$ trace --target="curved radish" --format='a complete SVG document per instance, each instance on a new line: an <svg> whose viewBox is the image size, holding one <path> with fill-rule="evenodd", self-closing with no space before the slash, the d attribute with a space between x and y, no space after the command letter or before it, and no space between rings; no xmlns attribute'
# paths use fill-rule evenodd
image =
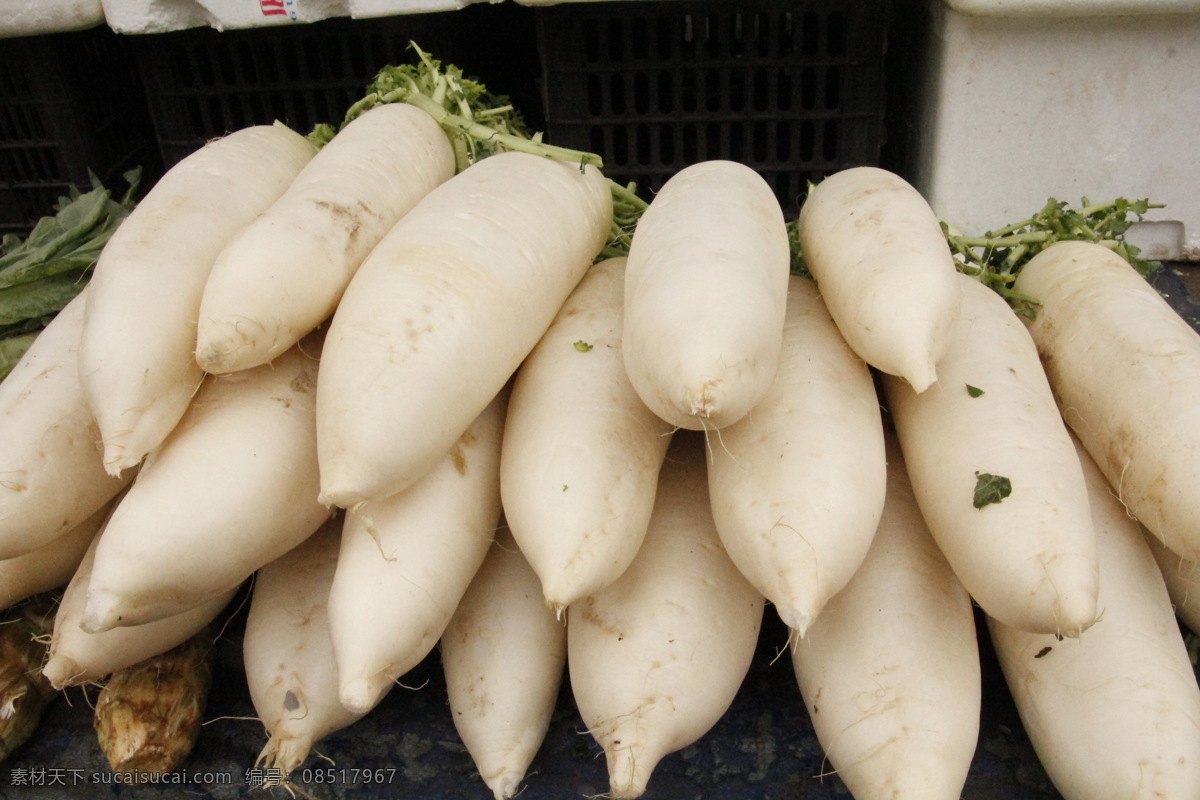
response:
<svg viewBox="0 0 1200 800"><path fill-rule="evenodd" d="M568 607L568 661L570 682L578 709L588 730L606 753L611 798L618 800L641 797L659 760L705 736L729 708L747 673L755 650L764 610L763 598L740 574L723 549L713 524L707 490L703 436L681 431L676 434L661 473L657 499L643 546L626 572L607 588Z"/></svg>
<svg viewBox="0 0 1200 800"><path fill-rule="evenodd" d="M9 375L0 384L0 461L0 559L12 559L47 546L83 522L117 495L132 479L132 473L114 478L106 473L99 449L99 432L83 393L78 368L78 352L88 291L86 286L41 332Z"/></svg>
<svg viewBox="0 0 1200 800"><path fill-rule="evenodd" d="M856 800L907 798L923 800L959 800L979 741L981 676L973 608L970 598L934 542L917 505L894 437L888 436L889 465L887 498L876 536L860 570L831 601L803 638L793 640L793 662L799 687L815 731L833 767Z"/></svg>
<svg viewBox="0 0 1200 800"><path fill-rule="evenodd" d="M278 123L244 128L209 143L177 163L159 180L113 234L99 258L90 282L79 359L80 380L102 436L104 468L114 475L137 464L166 437L182 417L204 374L194 359L197 317L204 286L217 254L234 235L277 199L316 151L303 136Z"/></svg>
<svg viewBox="0 0 1200 800"><path fill-rule="evenodd" d="M1077 640L1061 641L1051 635L1021 632L993 620L988 623L996 653L1028 736L1053 783L1066 800L1193 797L1200 786L1200 691L1163 580L1138 522L1130 516L1090 457L1081 447L1100 549L1100 605L1104 615Z"/></svg>
<svg viewBox="0 0 1200 800"><path fill-rule="evenodd" d="M427 113L403 102L376 106L345 127L306 164L279 199L235 236L217 257L204 288L199 310L195 353L199 365L209 373L226 373L270 362L331 315L356 268L389 228L423 196L455 173L454 151L447 136Z"/></svg>
<svg viewBox="0 0 1200 800"><path fill-rule="evenodd" d="M338 700L338 678L330 640L327 601L337 563L343 518L340 513L329 518L311 537L257 571L243 635L244 666L251 701L269 737L256 762L256 766L281 772L284 779L307 759L314 744L329 734L349 726L364 715L346 710Z"/></svg>
<svg viewBox="0 0 1200 800"><path fill-rule="evenodd" d="M92 573L96 548L99 541L99 536L92 543L66 588L55 615L53 632L47 659L42 672L55 688L86 684L164 652L193 637L219 616L236 595L237 587L205 599L172 615L143 624L123 627L96 633L88 633L80 627L84 614L88 582Z"/></svg>
<svg viewBox="0 0 1200 800"><path fill-rule="evenodd" d="M159 449L150 455L116 508L100 538L89 588L84 623L90 632L145 622L170 615L239 585L257 569L306 539L331 514L319 501L314 416L314 394L320 338L314 335L268 365L207 381L186 416Z"/></svg>
<svg viewBox="0 0 1200 800"><path fill-rule="evenodd" d="M16 557L0 560L0 611L34 595L62 587L69 583L111 511L114 500L102 507L90 517L66 533L37 549Z"/></svg>
<svg viewBox="0 0 1200 800"><path fill-rule="evenodd" d="M606 587L628 567L642 541L651 514L659 472L674 428L647 408L631 386L622 359L622 317L625 258L611 258L592 267L563 305L556 318L516 373L505 425L501 464L501 488L506 517L513 535L540 580L545 601L559 613L573 602Z"/></svg>
<svg viewBox="0 0 1200 800"><path fill-rule="evenodd" d="M566 664L566 626L542 601L541 584L506 527L501 527L484 561L461 600L441 639L440 647L450 709L456 729L486 784L498 800L515 797L530 765L544 741L556 703Z"/></svg>
<svg viewBox="0 0 1200 800"><path fill-rule="evenodd" d="M857 167L836 172L816 185L800 208L798 220L799 241L805 263L819 285L833 317L848 343L865 361L885 373L903 378L919 393L938 381L938 363L946 346L959 301L955 278L957 269L935 213L918 191L896 174L877 167Z"/></svg>
<svg viewBox="0 0 1200 800"><path fill-rule="evenodd" d="M736 565L776 609L784 623L801 636L828 600L844 586L865 558L883 510L887 472L882 421L874 381L866 364L850 349L833 322L812 280L791 276L779 372L770 391L747 417L723 430L710 441L709 489L716 526L725 548Z"/></svg>
<svg viewBox="0 0 1200 800"><path fill-rule="evenodd" d="M1168 550L1158 538L1146 531L1145 537L1159 567L1177 616L1193 633L1200 633L1200 566L1197 562L1189 561Z"/></svg>
<svg viewBox="0 0 1200 800"><path fill-rule="evenodd" d="M766 181L751 168L733 161L715 160L684 167L666 182L640 217L629 251L625 285L623 355L631 383L650 409L675 426L691 429L723 428L744 416L769 389L779 361L790 259L788 235L780 204Z"/></svg>
<svg viewBox="0 0 1200 800"><path fill-rule="evenodd" d="M1065 418L1130 511L1171 550L1192 561L1200 560L1200 496L1192 490L1200 479L1200 406L1194 400L1200 390L1200 336L1124 259L1100 245L1087 242L1059 242L1038 253L1020 270L1013 289L1040 302L1029 326Z"/></svg>
<svg viewBox="0 0 1200 800"><path fill-rule="evenodd" d="M398 680L432 652L486 555L500 517L499 463L502 429L508 392L505 388L462 434L457 442L422 480L392 497L362 504L346 515L338 567L330 590L328 614L333 649L338 667L341 702L349 709L365 713L382 699Z"/></svg>
<svg viewBox="0 0 1200 800"><path fill-rule="evenodd" d="M599 171L520 152L502 152L475 163L428 194L380 242L355 273L331 321L320 373L318 397L318 435L322 501L346 509L365 501L389 497L413 484L448 452L462 432L499 392L540 338L607 239L612 212L612 191Z"/></svg>
<svg viewBox="0 0 1200 800"><path fill-rule="evenodd" d="M984 610L1013 627L1036 632L1076 635L1096 619L1097 559L1092 519L1082 469L1030 336L1017 316L999 295L967 275L958 275L963 304L949 346L940 363L941 379L920 395L899 378L884 376L884 387L917 500L934 537L964 585ZM1000 489L995 496L983 496L992 482Z"/></svg>

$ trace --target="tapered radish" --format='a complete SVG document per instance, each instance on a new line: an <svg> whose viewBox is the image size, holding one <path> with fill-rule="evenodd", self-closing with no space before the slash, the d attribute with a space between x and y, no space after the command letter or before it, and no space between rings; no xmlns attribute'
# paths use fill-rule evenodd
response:
<svg viewBox="0 0 1200 800"><path fill-rule="evenodd" d="M330 640L327 601L338 559L342 514L335 514L305 541L257 571L243 635L244 666L251 701L269 737L255 764L262 768L281 771L283 780L307 759L314 744L331 733L349 726L364 715L346 710L338 700L338 677Z"/></svg>
<svg viewBox="0 0 1200 800"><path fill-rule="evenodd" d="M1051 635L1022 632L991 619L988 623L996 653L1028 736L1051 780L1066 800L1102 800L1194 797L1200 784L1200 691L1163 579L1138 522L1130 516L1090 457L1080 448L1091 498L1100 555L1100 605L1104 615L1077 640L1060 641Z"/></svg>
<svg viewBox="0 0 1200 800"><path fill-rule="evenodd" d="M882 168L868 166L846 169L829 176L814 187L800 209L798 220L799 243L806 265L818 283L832 315L850 346L868 363L883 372L903 378L919 393L938 380L938 363L950 335L949 330L957 314L959 295L955 282L956 267L935 213L918 191L899 176Z"/></svg>
<svg viewBox="0 0 1200 800"><path fill-rule="evenodd" d="M611 258L592 267L563 305L557 317L516 373L505 426L501 465L501 491L508 525L541 583L545 603L559 611L614 581L631 562L643 539L653 505L658 476L673 428L648 409L631 386L622 358L622 317L625 258Z"/></svg>
<svg viewBox="0 0 1200 800"><path fill-rule="evenodd" d="M318 441L323 502L346 509L364 501L389 497L413 484L449 451L459 436L499 392L548 327L560 307L603 246L611 223L612 195L606 179L596 170L519 152L505 152L482 159L432 191L391 230L360 266L332 318L320 373L318 397Z"/></svg>
<svg viewBox="0 0 1200 800"><path fill-rule="evenodd" d="M882 513L887 472L881 416L874 382L866 364L850 349L833 322L814 283L806 277L791 276L779 370L772 388L747 417L723 430L710 443L709 488L716 527L726 549L735 564L777 610L784 623L801 636L826 603L850 579L866 555Z"/></svg>
<svg viewBox="0 0 1200 800"><path fill-rule="evenodd" d="M118 628L97 633L87 633L81 627L85 607L88 582L93 568L98 537L93 542L66 588L55 615L53 635L43 673L56 688L89 683L166 651L191 638L220 616L236 595L237 587L205 599L170 616L143 624Z"/></svg>
<svg viewBox="0 0 1200 800"><path fill-rule="evenodd" d="M0 559L10 559L43 548L82 523L115 496L133 477L132 473L116 477L107 475L100 453L99 432L85 398L78 371L78 352L88 291L86 287L43 330L0 386L0 497Z"/></svg>
<svg viewBox="0 0 1200 800"><path fill-rule="evenodd" d="M541 585L507 527L500 527L484 561L461 600L441 639L440 648L450 708L456 729L486 784L498 800L515 797L530 765L544 741L556 703L566 664L566 626L542 601Z"/></svg>
<svg viewBox="0 0 1200 800"><path fill-rule="evenodd" d="M920 394L899 378L884 376L884 386L917 500L934 537L966 588L985 611L1015 628L1037 632L1076 635L1096 619L1097 559L1092 520L1082 468L1029 334L1015 314L998 294L964 274L955 278L962 291L961 311L952 330L952 339L940 363L940 381Z"/></svg>
<svg viewBox="0 0 1200 800"><path fill-rule="evenodd" d="M508 395L507 387L499 393L427 475L404 491L389 498L364 503L347 514L337 569L330 591L328 615L333 649L338 667L341 700L350 710L365 712L376 705L404 674L411 670L433 650L489 549L500 517L499 461L502 429Z"/></svg>
<svg viewBox="0 0 1200 800"><path fill-rule="evenodd" d="M744 679L755 651L764 605L763 598L738 571L720 544L708 499L703 436L683 431L676 434L661 473L657 499L643 546L626 572L608 587L568 608L568 666L573 695L587 730L606 752L611 799L640 798L656 766L665 755L682 749L705 735L727 711Z"/></svg>
<svg viewBox="0 0 1200 800"><path fill-rule="evenodd" d="M889 463L887 497L876 536L860 570L831 601L803 638L794 639L792 656L798 684L815 731L832 766L856 800L959 800L979 741L981 676L973 608L969 597L932 538L919 509L894 436L888 436Z"/></svg>
<svg viewBox="0 0 1200 800"><path fill-rule="evenodd" d="M429 114L405 103L375 106L345 127L303 168L280 198L235 236L217 257L203 291L197 326L196 360L207 372L226 373L266 363L285 351L329 316L361 261L392 225L424 195L455 173L455 159L450 140Z"/></svg>
<svg viewBox="0 0 1200 800"><path fill-rule="evenodd" d="M180 161L163 175L107 242L90 281L79 359L80 378L103 439L105 469L114 475L137 464L166 437L182 417L204 374L195 360L196 324L203 288L218 253L233 236L276 200L316 151L304 137L279 123L247 127L211 142Z"/></svg>
<svg viewBox="0 0 1200 800"><path fill-rule="evenodd" d="M92 632L166 617L239 585L255 571L308 537L331 513L318 499L314 398L320 339L317 333L268 365L207 381L183 421L141 467L137 477L115 509L98 543L83 624Z"/></svg>
<svg viewBox="0 0 1200 800"><path fill-rule="evenodd" d="M84 557L111 510L113 500L103 506L90 517L66 533L37 549L16 557L0 560L0 610L5 609L33 595L64 587L76 572Z"/></svg>
<svg viewBox="0 0 1200 800"><path fill-rule="evenodd" d="M623 353L630 380L639 395L656 414L676 426L691 429L723 428L743 417L769 389L779 361L790 259L788 235L781 207L768 183L750 167L733 161L715 160L684 167L667 181L642 214L630 246L625 286Z"/></svg>
<svg viewBox="0 0 1200 800"><path fill-rule="evenodd" d="M1167 549L1158 538L1146 531L1145 537L1159 567L1177 616L1193 633L1200 633L1200 564L1187 560Z"/></svg>
<svg viewBox="0 0 1200 800"><path fill-rule="evenodd" d="M1200 406L1194 400L1200 390L1200 336L1124 259L1100 245L1087 242L1059 242L1038 253L1020 271L1013 288L1040 303L1028 324L1065 418L1130 511L1171 550L1192 561L1200 560L1200 496L1192 489L1200 479Z"/></svg>

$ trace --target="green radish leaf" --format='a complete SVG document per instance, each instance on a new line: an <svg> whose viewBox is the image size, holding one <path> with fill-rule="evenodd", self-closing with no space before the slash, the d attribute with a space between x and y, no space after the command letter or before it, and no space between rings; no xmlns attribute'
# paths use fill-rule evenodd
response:
<svg viewBox="0 0 1200 800"><path fill-rule="evenodd" d="M980 509L987 505L1000 502L1011 494L1012 489L1011 481L1006 477L975 471L977 481L974 496L974 507Z"/></svg>
<svg viewBox="0 0 1200 800"><path fill-rule="evenodd" d="M574 347L577 351L582 352L587 352L593 349L593 345L582 340L574 342Z"/></svg>
<svg viewBox="0 0 1200 800"><path fill-rule="evenodd" d="M973 398L977 398L986 393L981 389L977 387L967 384L966 389L969 396Z"/></svg>
<svg viewBox="0 0 1200 800"><path fill-rule="evenodd" d="M26 351L37 337L37 332L7 337L0 340L0 380L7 376L20 360Z"/></svg>

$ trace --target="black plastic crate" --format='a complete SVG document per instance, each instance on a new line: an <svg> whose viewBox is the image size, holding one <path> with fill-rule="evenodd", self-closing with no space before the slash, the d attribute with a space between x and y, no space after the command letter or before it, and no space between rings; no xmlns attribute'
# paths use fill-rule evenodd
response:
<svg viewBox="0 0 1200 800"><path fill-rule="evenodd" d="M124 170L141 165L151 178L158 169L158 154L135 63L126 40L102 25L88 30L5 39L0 46L0 233L26 234L40 217L53 213L54 203L73 186L84 188L90 185L89 170L117 191L124 188L113 183Z"/></svg>
<svg viewBox="0 0 1200 800"><path fill-rule="evenodd" d="M338 123L351 103L363 96L367 85L384 66L413 62L416 56L408 47L411 40L442 63L452 63L486 81L491 91L512 95L520 108L529 102L540 103L535 86L537 73L536 34L532 18L509 2L499 6L471 7L452 13L407 14L364 20L338 18L312 23L220 31L204 28L135 37L134 46L164 163L171 166L206 141L250 125L280 121L305 134L319 123ZM496 36L497 26L504 26L504 36ZM517 98L521 91L529 91L530 98Z"/></svg>
<svg viewBox="0 0 1200 800"><path fill-rule="evenodd" d="M889 4L886 0L808 0L740 2L685 2L681 0L647 0L643 2L570 3L543 9L539 19L539 43L543 58L547 137L554 143L603 155L609 176L622 182L634 181L646 198L680 168L705 159L730 159L753 166L768 180L791 217L808 181L850 166L878 164L884 137L884 60Z"/></svg>

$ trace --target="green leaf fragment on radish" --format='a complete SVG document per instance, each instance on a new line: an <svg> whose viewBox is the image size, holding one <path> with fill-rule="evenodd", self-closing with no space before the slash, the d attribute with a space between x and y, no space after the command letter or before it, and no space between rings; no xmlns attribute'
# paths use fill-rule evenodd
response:
<svg viewBox="0 0 1200 800"><path fill-rule="evenodd" d="M984 390L966 383L966 389L968 394L973 398L977 398L984 394Z"/></svg>
<svg viewBox="0 0 1200 800"><path fill-rule="evenodd" d="M998 503L1010 495L1012 490L1011 481L1005 477L975 471L977 481L974 496L974 507L978 509L993 503Z"/></svg>
<svg viewBox="0 0 1200 800"><path fill-rule="evenodd" d="M580 352L587 352L593 349L593 345L582 340L578 340L574 344L575 349Z"/></svg>

